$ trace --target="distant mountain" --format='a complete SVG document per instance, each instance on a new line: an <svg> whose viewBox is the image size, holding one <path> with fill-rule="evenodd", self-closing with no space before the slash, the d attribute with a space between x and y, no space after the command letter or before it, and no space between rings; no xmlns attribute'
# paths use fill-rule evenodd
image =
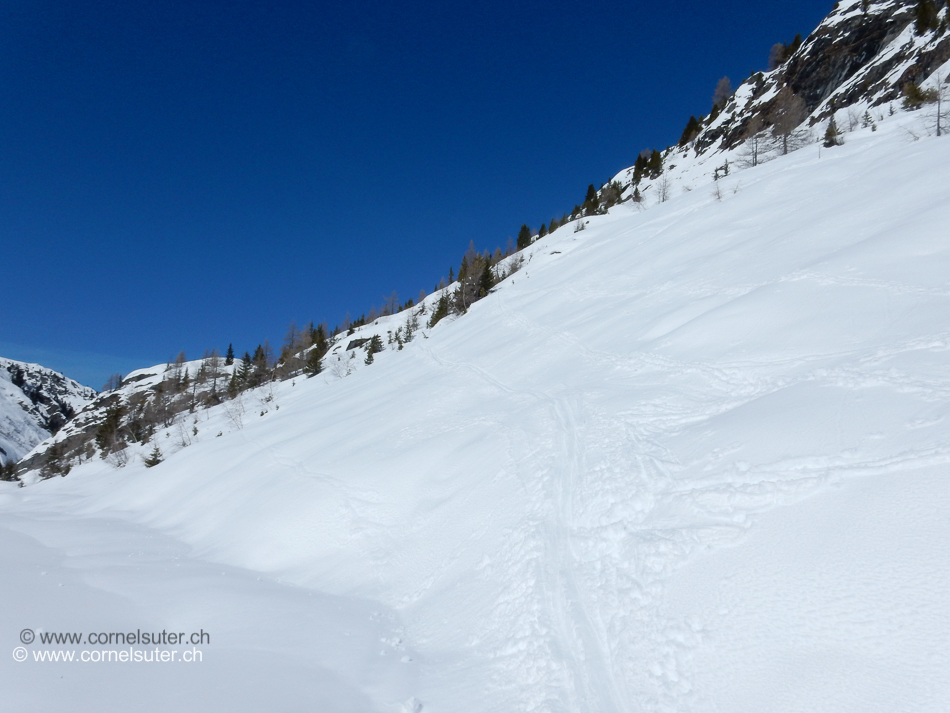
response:
<svg viewBox="0 0 950 713"><path fill-rule="evenodd" d="M56 371L39 365L0 358L0 463L7 464L17 461L38 444L57 432L97 395L94 389L84 386Z"/></svg>

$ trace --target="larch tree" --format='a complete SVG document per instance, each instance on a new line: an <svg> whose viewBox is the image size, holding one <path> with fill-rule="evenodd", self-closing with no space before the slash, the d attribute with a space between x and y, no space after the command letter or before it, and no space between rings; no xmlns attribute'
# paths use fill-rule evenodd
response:
<svg viewBox="0 0 950 713"><path fill-rule="evenodd" d="M790 151L800 147L803 142L803 138L795 132L807 116L807 111L804 101L786 85L778 94L773 103L769 117L772 123L772 133L776 139L782 155L786 155Z"/></svg>

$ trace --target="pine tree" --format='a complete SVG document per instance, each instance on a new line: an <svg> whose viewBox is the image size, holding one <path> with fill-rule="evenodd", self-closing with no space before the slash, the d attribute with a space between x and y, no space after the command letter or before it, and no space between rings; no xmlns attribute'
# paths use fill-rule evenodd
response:
<svg viewBox="0 0 950 713"><path fill-rule="evenodd" d="M367 343L366 348L367 355L364 363L368 365L374 363L373 354L383 351L384 347L381 338L377 335L373 335L369 342Z"/></svg>
<svg viewBox="0 0 950 713"><path fill-rule="evenodd" d="M147 468L153 467L157 465L163 461L163 456L158 446L156 445L151 452L149 456L144 459L144 463Z"/></svg>
<svg viewBox="0 0 950 713"><path fill-rule="evenodd" d="M225 361L225 365L228 366L232 365L234 362L234 356L233 345L230 343L226 353Z"/></svg>
<svg viewBox="0 0 950 713"><path fill-rule="evenodd" d="M122 436L120 432L122 419L126 412L125 407L121 404L117 404L107 408L105 415L97 428L95 439L96 445L101 452L106 455L117 449L123 442Z"/></svg>
<svg viewBox="0 0 950 713"><path fill-rule="evenodd" d="M531 232L527 224L523 224L519 231L517 239L517 248L521 250L531 245Z"/></svg>
<svg viewBox="0 0 950 713"><path fill-rule="evenodd" d="M663 173L663 161L662 154L654 148L647 163L647 167L651 179L656 179Z"/></svg>
<svg viewBox="0 0 950 713"><path fill-rule="evenodd" d="M17 473L17 468L15 462L9 462L0 464L0 480L4 481L13 482L18 480Z"/></svg>
<svg viewBox="0 0 950 713"><path fill-rule="evenodd" d="M840 134L834 116L832 115L824 136L823 146L829 148L838 146L842 143Z"/></svg>
<svg viewBox="0 0 950 713"><path fill-rule="evenodd" d="M251 375L252 363L249 353L246 351L242 358L241 364L235 372L237 379L238 386L242 388L247 385Z"/></svg>
<svg viewBox="0 0 950 713"><path fill-rule="evenodd" d="M647 173L648 158L645 154L646 152L641 152L635 161L632 179L633 183L637 184L641 181L643 176Z"/></svg>
<svg viewBox="0 0 950 713"><path fill-rule="evenodd" d="M922 35L928 31L937 29L938 25L938 12L935 3L931 0L918 0L915 9L915 30L917 35Z"/></svg>
<svg viewBox="0 0 950 713"><path fill-rule="evenodd" d="M543 222L538 232L539 239L547 235L548 234L548 230L545 224Z"/></svg>
<svg viewBox="0 0 950 713"><path fill-rule="evenodd" d="M431 316L429 322L429 328L433 327L442 319L448 316L448 311L449 305L447 296L443 292L438 301L436 307Z"/></svg>
<svg viewBox="0 0 950 713"><path fill-rule="evenodd" d="M699 133L701 129L701 125L699 121L696 117L691 115L678 143L679 147L683 147L690 143Z"/></svg>
<svg viewBox="0 0 950 713"><path fill-rule="evenodd" d="M924 103L931 103L937 100L939 93L936 89L923 89L914 82L906 82L902 88L903 98L902 105L905 110L914 110L919 109Z"/></svg>
<svg viewBox="0 0 950 713"><path fill-rule="evenodd" d="M480 298L487 295L495 284L494 274L489 261L485 260L481 273L478 286L478 297Z"/></svg>
<svg viewBox="0 0 950 713"><path fill-rule="evenodd" d="M306 372L310 377L318 375L322 369L322 365L321 356L315 346L308 353L304 368Z"/></svg>

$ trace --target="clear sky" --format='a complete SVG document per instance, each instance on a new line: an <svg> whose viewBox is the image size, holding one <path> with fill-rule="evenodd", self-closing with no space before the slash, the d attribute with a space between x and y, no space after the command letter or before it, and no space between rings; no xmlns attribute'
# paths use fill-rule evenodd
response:
<svg viewBox="0 0 950 713"><path fill-rule="evenodd" d="M4 269L0 281L0 356L42 362L98 389L109 374L165 361L182 350L192 359L211 347L251 350L266 338L278 346L291 320L337 323L367 311L395 290L403 301L433 287L473 240L478 249L504 246L524 221L534 229L582 201L588 183L599 184L633 162L641 148L674 144L691 114L708 113L716 80L727 74L735 84L765 66L771 45L812 31L834 4L829 0L774 3L493 2L269 2L0 0L0 241Z"/></svg>

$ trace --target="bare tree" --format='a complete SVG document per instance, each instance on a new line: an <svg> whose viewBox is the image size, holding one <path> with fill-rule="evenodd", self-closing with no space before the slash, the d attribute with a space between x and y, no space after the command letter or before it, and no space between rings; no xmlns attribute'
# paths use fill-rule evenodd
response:
<svg viewBox="0 0 950 713"><path fill-rule="evenodd" d="M852 132L861 125L861 116L858 111L857 108L852 106L847 109L846 116L848 123L848 131Z"/></svg>
<svg viewBox="0 0 950 713"><path fill-rule="evenodd" d="M111 391L119 388L121 384L123 377L121 373L114 373L109 376L106 382L103 386L101 390L104 391Z"/></svg>
<svg viewBox="0 0 950 713"><path fill-rule="evenodd" d="M245 405L243 392L239 392L234 398L226 402L224 407L227 419L234 429L239 430L243 429L243 418L245 414Z"/></svg>
<svg viewBox="0 0 950 713"><path fill-rule="evenodd" d="M712 100L713 100L713 106L720 109L724 108L726 104L733 94L733 90L730 79L724 76L717 83Z"/></svg>
<svg viewBox="0 0 950 713"><path fill-rule="evenodd" d="M786 48L784 43L776 43L771 47L768 62L768 67L769 71L773 70L780 66L784 63L786 54Z"/></svg>
<svg viewBox="0 0 950 713"><path fill-rule="evenodd" d="M300 348L302 335L300 330L297 327L295 321L292 321L289 326L284 338L282 352L282 356L295 353Z"/></svg>
<svg viewBox="0 0 950 713"><path fill-rule="evenodd" d="M744 143L739 160L741 165L745 167L754 167L763 161L763 155L766 148L764 130L764 122L760 115L756 114L749 120L743 133Z"/></svg>
<svg viewBox="0 0 950 713"><path fill-rule="evenodd" d="M670 197L671 186L668 174L665 171L657 182L658 199L660 203L666 202Z"/></svg>
<svg viewBox="0 0 950 713"><path fill-rule="evenodd" d="M384 298L385 303L384 314L390 314L390 315L398 313L400 305L397 292L394 290L388 297Z"/></svg>
<svg viewBox="0 0 950 713"><path fill-rule="evenodd" d="M782 155L786 155L789 151L801 147L804 142L804 133L796 131L807 116L807 111L804 101L786 85L779 93L774 101L769 117L773 126L772 135L777 139Z"/></svg>
<svg viewBox="0 0 950 713"><path fill-rule="evenodd" d="M932 102L933 107L930 111L929 120L938 138L947 133L947 127L950 120L950 86L947 82L950 81L950 76L943 77L934 74L935 84L934 88L925 90L924 94L928 102Z"/></svg>
<svg viewBox="0 0 950 713"><path fill-rule="evenodd" d="M207 357L207 362L209 371L208 375L211 380L212 384L210 397L212 401L216 403L218 399L217 390L217 381L221 373L221 358L218 349L212 349Z"/></svg>

